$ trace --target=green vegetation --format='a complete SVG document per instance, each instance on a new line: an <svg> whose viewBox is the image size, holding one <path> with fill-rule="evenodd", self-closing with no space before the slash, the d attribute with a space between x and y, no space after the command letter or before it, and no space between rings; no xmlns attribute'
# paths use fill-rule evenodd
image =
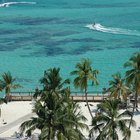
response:
<svg viewBox="0 0 140 140"><path fill-rule="evenodd" d="M98 82L96 78L96 77L99 72L98 70L94 70L91 66L91 61L90 63L89 59L82 59L81 62L77 63L75 67L76 69L75 71L71 72L71 75L75 75L78 76L74 79L74 83L73 81L75 87L78 88L80 88L82 92L83 91L84 91L87 105L89 111L92 118L93 118L93 116L88 103L87 98L88 90L87 92L88 85L88 81L91 80L93 86L94 82L96 84L98 84Z"/></svg>
<svg viewBox="0 0 140 140"><path fill-rule="evenodd" d="M97 125L102 130L99 134L96 140L117 140L119 139L118 132L118 131L121 132L122 136L126 139L128 140L130 138L131 132L128 126L129 122L130 122L131 112L127 110L121 113L120 112L118 107L119 105L119 100L110 99L108 100L104 100L100 105L99 103L97 110L98 108L98 113L96 113L96 115L92 120L92 125L93 127L90 131L90 136L95 132L97 132ZM135 123L133 120L132 123L133 127L135 124Z"/></svg>
<svg viewBox="0 0 140 140"><path fill-rule="evenodd" d="M138 104L137 99L138 101L138 95L140 92L140 53L136 53L128 60L130 61L126 62L124 66L127 67L131 68L130 69L126 71L126 81L128 84L133 90L134 96L135 96L135 100L133 106L132 114L133 114L131 117L131 121L129 125L129 127L130 129L131 125L134 113L135 107L137 111Z"/></svg>
<svg viewBox="0 0 140 140"><path fill-rule="evenodd" d="M116 99L123 99L125 102L127 99L128 93L130 93L130 89L129 88L125 83L125 79L123 79L121 78L121 74L119 73L117 73L113 75L112 74L113 80L110 80L109 83L110 87L108 88L108 92L110 92L110 97L114 97Z"/></svg>
<svg viewBox="0 0 140 140"><path fill-rule="evenodd" d="M35 114L36 112L37 117L30 118L32 119L21 124L21 132L24 132L27 127L26 133L29 134L33 132L36 128L40 130L41 132L39 139L42 140L53 140L56 138L59 140L80 140L84 137L81 130L84 129L88 129L88 126L84 123L86 119L79 110L80 108L78 104L73 102L70 98L70 91L68 87L63 87L64 85L69 83L69 80L67 79L63 81L59 74L59 69L55 68L51 69L47 70L49 71L45 71L44 76L41 80L41 82L43 85L43 89L37 93L35 93L36 95L35 94L36 99L40 94L40 98L36 101L33 111Z"/></svg>
<svg viewBox="0 0 140 140"><path fill-rule="evenodd" d="M0 79L0 90L1 92L4 88L5 90L6 97L5 95L5 97L7 101L11 101L10 100L11 89L15 89L21 87L19 84L14 84L14 83L16 79L12 77L11 73L9 72L6 73L6 72L2 74L2 79Z"/></svg>
<svg viewBox="0 0 140 140"><path fill-rule="evenodd" d="M85 138L85 137L81 131L85 129L89 131L89 137L93 137L96 132L97 140L119 140L118 132L120 132L123 140L129 140L131 136L131 132L130 127L135 125L133 118L134 112L136 107L137 112L138 102L138 96L140 92L140 53L135 53L124 66L128 68L126 71L125 77L122 78L119 72L113 75L112 74L113 79L109 81L109 88L104 92L109 94L109 98L104 100L102 103L97 106L97 111L94 116L90 108L87 98L88 96L88 88L90 81L93 86L98 84L97 76L99 72L98 70L92 68L91 63L89 59L83 59L75 65L75 70L71 72L71 75L75 76L73 83L76 88L80 88L81 91L84 91L87 106L92 119L91 125L92 127L91 131L86 124L87 119L82 113L79 104L71 99L71 92L69 86L71 80L68 79L63 80L60 74L60 68L51 68L45 71L44 76L40 79L40 83L44 86L41 90L37 90L34 95L35 102L34 106L33 111L36 115L29 120L22 123L20 127L21 133L25 132L30 136L34 130L39 129L41 133L40 132L39 139L42 140L81 140ZM15 80L11 75L10 72L3 74L0 80L0 91L5 90L6 98L8 102L10 99L10 95L11 89L15 89L21 86L14 84ZM120 108L120 103L124 102L126 103L129 96L133 94L135 99L133 104L133 108L131 111L128 105L123 112L119 110Z"/></svg>
<svg viewBox="0 0 140 140"><path fill-rule="evenodd" d="M135 96L135 107L138 107L137 101L138 95L139 92L140 94L140 53L136 53L128 60L130 61L126 62L124 66L127 67L131 68L130 69L126 71L126 81L130 87L134 90Z"/></svg>

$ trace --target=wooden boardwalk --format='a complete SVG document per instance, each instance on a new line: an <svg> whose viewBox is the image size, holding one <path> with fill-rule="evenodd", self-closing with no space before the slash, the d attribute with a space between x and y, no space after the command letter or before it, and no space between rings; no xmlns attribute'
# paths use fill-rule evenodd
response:
<svg viewBox="0 0 140 140"><path fill-rule="evenodd" d="M33 94L36 92L11 92L11 101L32 101L33 99Z"/></svg>
<svg viewBox="0 0 140 140"><path fill-rule="evenodd" d="M11 100L14 101L31 101L33 100L33 96L34 92L12 92L11 95L12 93ZM99 94L92 93L94 94L89 93L91 94L88 94L87 99L89 102L100 102L104 100L104 99L108 97L109 96L101 94L97 93ZM71 96L70 96L73 101L80 102L85 102L86 100L84 94L80 94L75 92L74 91L72 95L71 93Z"/></svg>
<svg viewBox="0 0 140 140"><path fill-rule="evenodd" d="M12 95L11 97L11 101L32 101L33 97L32 95Z"/></svg>
<svg viewBox="0 0 140 140"><path fill-rule="evenodd" d="M104 100L104 99L108 97L106 96L100 95L96 95L92 94L94 95L88 95L87 98L88 102L100 102ZM83 95L71 95L72 100L78 102L85 102L86 100L85 96Z"/></svg>

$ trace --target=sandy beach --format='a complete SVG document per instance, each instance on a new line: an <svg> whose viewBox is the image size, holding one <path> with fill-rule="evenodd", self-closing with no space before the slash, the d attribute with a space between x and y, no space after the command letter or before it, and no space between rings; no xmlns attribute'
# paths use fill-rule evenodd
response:
<svg viewBox="0 0 140 140"><path fill-rule="evenodd" d="M1 109L0 126L0 138L3 137L1 138L7 137L11 137L15 132L16 131L18 132L19 130L18 129L20 125L24 120L29 119L32 115L32 102L30 101L17 101L15 102L10 102L7 104L3 104L1 105ZM10 125L9 127L5 129L8 125Z"/></svg>
<svg viewBox="0 0 140 140"><path fill-rule="evenodd" d="M2 104L1 106L1 110L0 127L0 139L8 139L10 140L10 136L11 138L15 132L19 132L19 127L21 123L22 122L29 119L30 117L34 115L33 113L32 115L32 105L33 105L31 101L17 101L15 102L11 102L7 104ZM134 116L134 120L135 120L137 124L135 128L132 128L131 140L139 140L140 138L140 128L139 130L140 124L140 112L136 112ZM88 121L86 122L89 126L91 123L91 118L87 108L85 105L87 103L83 102L80 102L81 109L84 115L87 117ZM89 103L92 104L91 108L93 112L94 115L95 113L95 109L96 111L97 105L99 103ZM88 132L84 131L83 130L83 134L87 137L88 136Z"/></svg>

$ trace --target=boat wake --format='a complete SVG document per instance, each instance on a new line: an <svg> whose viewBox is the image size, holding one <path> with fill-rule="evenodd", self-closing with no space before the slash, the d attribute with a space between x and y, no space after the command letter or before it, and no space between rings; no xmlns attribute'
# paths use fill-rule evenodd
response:
<svg viewBox="0 0 140 140"><path fill-rule="evenodd" d="M0 4L0 7L9 7L10 5L21 4L36 4L36 2L8 2Z"/></svg>
<svg viewBox="0 0 140 140"><path fill-rule="evenodd" d="M126 29L116 28L102 26L101 24L97 23L95 24L90 24L86 25L86 27L92 30L94 30L107 33L118 34L129 35L136 36L140 36L140 32L133 30Z"/></svg>

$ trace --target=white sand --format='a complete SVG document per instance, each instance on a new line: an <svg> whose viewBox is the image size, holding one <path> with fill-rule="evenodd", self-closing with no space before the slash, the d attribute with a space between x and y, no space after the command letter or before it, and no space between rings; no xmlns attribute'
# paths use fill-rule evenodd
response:
<svg viewBox="0 0 140 140"><path fill-rule="evenodd" d="M28 101L17 101L15 102L10 102L7 104L2 104L1 107L1 111L0 124L0 128L5 126L13 122L26 115L31 113L32 111L32 102ZM15 131L18 131L18 128L20 124L19 124L15 126L13 126L13 128L0 134L0 138L3 137L9 137L14 134ZM4 124L5 123L7 124Z"/></svg>
<svg viewBox="0 0 140 140"><path fill-rule="evenodd" d="M140 112L135 112L134 118L133 118L136 122L136 127L131 127L131 136L130 140L140 140ZM88 120L86 123L89 125L91 125L91 118L87 107L85 107L85 104L87 103L80 103L81 108L83 113ZM93 114L94 116L97 108L97 104L100 104L98 103L91 103L93 106L90 107L93 112ZM88 134L88 132L84 131L85 136L89 135ZM119 138L122 139L121 135L119 133ZM88 127L91 128L91 126ZM123 111L125 110L120 110ZM140 107L140 104L139 105ZM140 111L140 108L139 109Z"/></svg>
<svg viewBox="0 0 140 140"><path fill-rule="evenodd" d="M20 118L26 115L31 113L32 111L32 102L26 101L22 101L18 102L11 102L7 104L2 104L1 109L2 109L1 113L0 124L0 128L7 125L12 122L19 119ZM138 113L134 116L134 120L138 123L137 124L136 128L132 128L131 140L139 140L140 138L140 131L137 130L140 130L140 129L137 128L140 127L140 113ZM20 125L21 124L16 124L18 125L14 126L10 129L0 134L0 138L9 137L11 137L14 133L16 130L17 132L19 131L18 129ZM89 125L91 124L91 118L87 108L85 105L86 103L81 102L80 105L83 113L88 120L86 123ZM96 105L99 103L90 103L94 106L91 106L92 112L93 110L93 115L95 114L94 112L96 109ZM83 131L83 135L84 133L87 137L88 133L89 132ZM8 123L4 125L2 121L6 122Z"/></svg>

